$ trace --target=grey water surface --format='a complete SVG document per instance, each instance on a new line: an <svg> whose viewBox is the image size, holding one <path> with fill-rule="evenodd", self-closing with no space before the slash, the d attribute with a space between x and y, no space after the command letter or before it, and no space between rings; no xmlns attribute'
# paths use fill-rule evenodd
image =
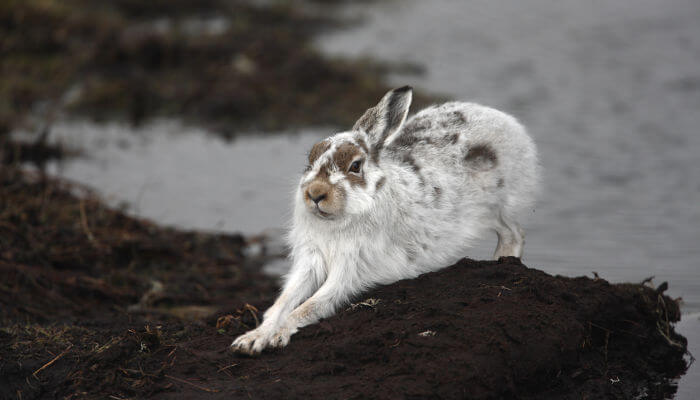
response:
<svg viewBox="0 0 700 400"><path fill-rule="evenodd" d="M203 129L184 125L176 120L156 120L136 128L122 122L98 123L82 120L60 121L52 126L50 139L85 155L47 164L48 172L88 186L96 190L107 203L116 207L124 207L128 213L149 218L161 224L188 229L256 234L269 230L276 231L287 226L291 217L292 195L304 166L308 150L313 144L327 135L328 130L310 129L299 132L285 132L278 134L248 134L229 141Z"/></svg>
<svg viewBox="0 0 700 400"><path fill-rule="evenodd" d="M388 62L411 62L426 68L421 76L394 74L389 79L396 85L412 84L419 91L443 93L447 98L474 101L501 109L517 116L528 128L538 144L545 173L542 199L525 223L527 237L525 264L551 273L572 276L597 274L611 281L640 281L653 275L656 285L668 280L670 296L683 297L684 320L677 326L697 352L700 339L700 44L700 4L697 0L519 1L406 0L349 4L342 13L365 16L363 25L320 37L317 44L326 54L341 56L367 56ZM288 224L292 192L311 144L332 131L320 128L263 136L252 133L227 142L204 131L167 120L156 121L135 130L124 124L97 124L81 121L65 121L55 126L52 135L86 151L90 158L73 158L50 166L53 172L96 188L111 204L127 203L131 212L163 223L188 228L254 233ZM681 381L677 399L694 399L700 391L700 371L696 364ZM495 238L486 238L470 257L489 258Z"/></svg>

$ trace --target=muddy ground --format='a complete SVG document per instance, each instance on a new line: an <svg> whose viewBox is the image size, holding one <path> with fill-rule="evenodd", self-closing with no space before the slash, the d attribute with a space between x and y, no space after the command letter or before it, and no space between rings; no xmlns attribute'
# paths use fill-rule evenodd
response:
<svg viewBox="0 0 700 400"><path fill-rule="evenodd" d="M603 279L554 277L527 267L515 259L479 262L466 259L442 271L390 285L365 294L338 315L299 331L287 348L252 358L231 354L227 347L235 336L255 326L277 291L274 280L260 273L261 260L245 257L246 239L239 236L174 231L106 209L87 190L5 166L0 175L0 399L64 398L368 398L631 398L639 394L659 400L675 391L671 380L684 372L686 340L674 333L672 323L680 318L679 304L648 284L611 285Z"/></svg>

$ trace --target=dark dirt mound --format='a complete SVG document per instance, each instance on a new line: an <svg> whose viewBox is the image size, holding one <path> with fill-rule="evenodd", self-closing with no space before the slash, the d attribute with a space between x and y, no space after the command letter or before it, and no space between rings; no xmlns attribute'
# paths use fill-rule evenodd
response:
<svg viewBox="0 0 700 400"><path fill-rule="evenodd" d="M310 397L329 392L332 398L539 398L631 398L642 392L653 398L662 398L673 390L665 381L684 371L685 340L668 329L668 322L678 320L680 316L676 303L649 287L638 285L612 285L601 279L554 277L524 266L516 259L503 259L499 262L463 260L450 268L384 287L363 296L364 300L325 322L306 328L294 337L289 347L277 354L266 354L258 360L243 359L235 371L248 377L243 388L233 391L243 396L247 392L263 398Z"/></svg>
<svg viewBox="0 0 700 400"><path fill-rule="evenodd" d="M644 392L650 399L662 398L675 390L668 380L684 372L686 342L669 325L680 318L677 303L649 285L612 285L601 279L553 277L507 258L495 263L465 260L445 270L373 290L334 317L299 331L287 348L251 359L228 352L230 341L258 323L258 310L268 306L276 293L274 282L260 273L260 260L245 258L243 237L174 231L106 208L80 188L5 167L0 172L0 398L234 398L629 398Z"/></svg>

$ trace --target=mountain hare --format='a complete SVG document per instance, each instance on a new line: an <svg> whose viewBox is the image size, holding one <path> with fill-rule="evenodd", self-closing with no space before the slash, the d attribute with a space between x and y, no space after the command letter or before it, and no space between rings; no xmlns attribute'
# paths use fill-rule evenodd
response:
<svg viewBox="0 0 700 400"><path fill-rule="evenodd" d="M266 312L260 326L238 337L232 344L233 351L255 354L268 347L284 347L298 329L331 315L354 296L372 286L390 283L440 269L453 263L463 256L470 243L487 231L495 231L499 240L493 257L510 256L521 257L523 250L523 232L515 219L517 213L532 205L538 182L538 163L535 145L522 126L512 117L496 110L470 103L452 102L426 108L406 121L413 90L407 86L389 91L375 107L368 109L350 131L336 134L314 145L295 194L293 223L289 236L293 264L279 297Z"/></svg>

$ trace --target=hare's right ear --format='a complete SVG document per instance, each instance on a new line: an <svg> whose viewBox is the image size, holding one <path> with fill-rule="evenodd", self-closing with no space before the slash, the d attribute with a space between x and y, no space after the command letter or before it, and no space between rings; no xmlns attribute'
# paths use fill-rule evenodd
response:
<svg viewBox="0 0 700 400"><path fill-rule="evenodd" d="M376 160L379 152L392 134L399 132L406 118L412 99L412 87L408 86L390 90L375 107L369 108L359 120L354 125L353 130L362 130L368 133L372 158Z"/></svg>

